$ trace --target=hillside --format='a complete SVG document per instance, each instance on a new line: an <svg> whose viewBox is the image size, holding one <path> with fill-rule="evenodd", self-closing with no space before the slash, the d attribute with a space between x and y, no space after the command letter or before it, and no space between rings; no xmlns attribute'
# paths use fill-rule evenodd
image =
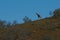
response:
<svg viewBox="0 0 60 40"><path fill-rule="evenodd" d="M54 16L42 19L30 22L29 22L22 24L18 24L12 25L12 28L11 26L6 28L0 28L0 40L60 40L60 20L59 16L54 15Z"/></svg>

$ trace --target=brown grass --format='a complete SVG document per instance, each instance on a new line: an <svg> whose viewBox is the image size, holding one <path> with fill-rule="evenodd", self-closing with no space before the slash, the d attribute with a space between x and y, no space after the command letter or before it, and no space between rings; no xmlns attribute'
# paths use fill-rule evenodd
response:
<svg viewBox="0 0 60 40"><path fill-rule="evenodd" d="M0 40L60 40L60 19L52 17L47 18L43 19L30 22L23 24L16 24L13 28L11 27L12 28L7 27L9 28L4 28L0 29Z"/></svg>

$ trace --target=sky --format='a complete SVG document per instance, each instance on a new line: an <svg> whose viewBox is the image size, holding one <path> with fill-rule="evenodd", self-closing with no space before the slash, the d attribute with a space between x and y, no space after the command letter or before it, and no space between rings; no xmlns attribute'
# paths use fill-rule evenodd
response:
<svg viewBox="0 0 60 40"><path fill-rule="evenodd" d="M50 16L49 13L50 11L54 11L55 9L60 8L60 0L0 0L0 20L5 20L9 22L13 22L15 20L20 23L23 23L24 22L23 19L26 15L27 16L32 20L37 20L38 19L36 15L36 12L40 14L42 18L45 18Z"/></svg>

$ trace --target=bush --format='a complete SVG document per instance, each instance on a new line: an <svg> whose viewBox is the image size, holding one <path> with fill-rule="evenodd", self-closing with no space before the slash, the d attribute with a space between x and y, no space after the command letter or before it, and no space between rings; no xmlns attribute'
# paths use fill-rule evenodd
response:
<svg viewBox="0 0 60 40"><path fill-rule="evenodd" d="M8 22L6 26L7 28L11 27L11 22Z"/></svg>
<svg viewBox="0 0 60 40"><path fill-rule="evenodd" d="M4 28L6 25L6 21L4 21L0 20L0 28Z"/></svg>
<svg viewBox="0 0 60 40"><path fill-rule="evenodd" d="M53 12L54 14L54 16L60 16L60 8L58 9L57 9Z"/></svg>
<svg viewBox="0 0 60 40"><path fill-rule="evenodd" d="M30 20L29 17L25 16L23 19L23 20L26 24L26 22L31 22L31 18Z"/></svg>

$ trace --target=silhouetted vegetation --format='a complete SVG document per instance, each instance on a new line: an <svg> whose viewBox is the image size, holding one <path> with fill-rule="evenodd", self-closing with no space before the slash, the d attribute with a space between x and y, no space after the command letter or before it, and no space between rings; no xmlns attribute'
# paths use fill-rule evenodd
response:
<svg viewBox="0 0 60 40"><path fill-rule="evenodd" d="M23 19L24 23L33 21L28 17L26 15Z"/></svg>
<svg viewBox="0 0 60 40"><path fill-rule="evenodd" d="M52 13L54 13L54 17L59 18L60 18L60 8L58 9L57 9Z"/></svg>
<svg viewBox="0 0 60 40"><path fill-rule="evenodd" d="M53 13L53 16L51 17L46 18L34 21L32 21L29 17L25 16L23 19L24 23L22 24L17 23L16 19L13 23L0 20L0 40L60 40L60 9L56 9ZM40 16L39 15L39 17L40 17Z"/></svg>

